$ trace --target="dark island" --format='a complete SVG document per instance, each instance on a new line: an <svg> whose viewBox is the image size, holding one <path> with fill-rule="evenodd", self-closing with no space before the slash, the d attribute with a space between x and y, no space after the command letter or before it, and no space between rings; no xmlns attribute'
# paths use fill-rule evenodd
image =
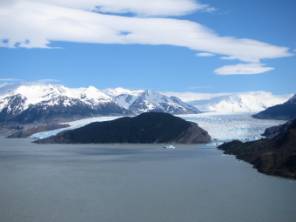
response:
<svg viewBox="0 0 296 222"><path fill-rule="evenodd" d="M147 112L134 117L125 117L110 121L98 122L92 123L77 129L65 131L48 138L36 141L38 143L176 143L187 144L206 143L211 141L211 138L207 132L201 128L195 123L183 120L183 119L167 113L155 112Z"/></svg>
<svg viewBox="0 0 296 222"><path fill-rule="evenodd" d="M268 136L268 138L262 139L255 141L249 142L233 141L219 146L218 148L222 150L227 154L231 154L235 155L239 159L241 159L250 163L259 171L263 173L296 179L296 119L288 123L278 127L274 127L266 130L265 132Z"/></svg>

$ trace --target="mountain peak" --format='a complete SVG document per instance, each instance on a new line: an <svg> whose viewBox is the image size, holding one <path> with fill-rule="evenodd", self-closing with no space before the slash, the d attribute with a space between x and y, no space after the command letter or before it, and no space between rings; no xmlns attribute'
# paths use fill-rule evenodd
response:
<svg viewBox="0 0 296 222"><path fill-rule="evenodd" d="M138 97L135 101L131 104L130 109L133 110L138 113L152 111L157 111L171 113L177 114L194 113L199 113L199 110L196 108L179 100L172 98L152 90L144 90Z"/></svg>
<svg viewBox="0 0 296 222"><path fill-rule="evenodd" d="M100 90L93 86L82 88L70 88L59 84L39 83L37 84L23 84L10 91L6 91L0 98L0 113L1 121L32 121L47 120L51 118L58 119L59 117L64 118L76 118L87 117L97 115L116 115L137 114L149 111L157 111L166 112L174 114L197 113L197 109L180 101L150 90L133 90L125 89L120 87L113 89Z"/></svg>
<svg viewBox="0 0 296 222"><path fill-rule="evenodd" d="M105 93L110 96L113 97L119 96L125 94L132 95L136 96L143 92L143 90L132 90L121 87L118 87L114 88L108 88L104 90Z"/></svg>
<svg viewBox="0 0 296 222"><path fill-rule="evenodd" d="M292 104L296 104L296 94L292 96L287 102L288 103Z"/></svg>

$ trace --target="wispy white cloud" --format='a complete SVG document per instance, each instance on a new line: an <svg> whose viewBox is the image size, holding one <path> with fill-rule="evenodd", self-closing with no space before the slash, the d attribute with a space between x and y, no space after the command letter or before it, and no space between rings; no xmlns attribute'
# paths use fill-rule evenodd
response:
<svg viewBox="0 0 296 222"><path fill-rule="evenodd" d="M0 78L0 98L8 91L13 88L14 88L22 82L22 80L21 79L13 78Z"/></svg>
<svg viewBox="0 0 296 222"><path fill-rule="evenodd" d="M5 83L0 82L0 94L1 92L1 88L3 88L9 85L9 83L3 82Z"/></svg>
<svg viewBox="0 0 296 222"><path fill-rule="evenodd" d="M224 57L239 60L248 63L252 63L260 64L261 59L271 59L289 56L291 55L288 48L250 39L244 39L232 37L222 36L209 29L201 24L192 21L173 18L164 18L161 16L172 16L181 15L200 10L207 11L212 11L211 6L199 3L192 0L151 0L147 1L141 0L66 0L62 1L56 0L1 0L0 5L0 46L4 47L47 48L51 46L50 43L54 41L64 41L86 43L115 44L136 44L159 45L170 45L174 46L185 47L198 52L202 52L200 56L215 54ZM138 16L130 16L103 14L106 13L126 13L124 12L133 13ZM267 71L271 70L270 67L263 67ZM227 66L217 70L225 70ZM254 71L250 71L247 73L254 74Z"/></svg>
<svg viewBox="0 0 296 222"><path fill-rule="evenodd" d="M195 54L200 57L211 57L215 56L215 54L206 52L202 52Z"/></svg>
<svg viewBox="0 0 296 222"><path fill-rule="evenodd" d="M255 64L249 63L251 64L247 64L241 63L243 64L229 65L223 66L215 70L215 73L219 75L242 75L259 74L264 73L270 71L274 69L273 67L269 67L259 63L253 63Z"/></svg>
<svg viewBox="0 0 296 222"><path fill-rule="evenodd" d="M139 16L178 16L187 14L191 13L195 11L203 11L210 12L216 9L206 4L203 4L197 1L191 0L148 0L150 1L142 0L62 0L32 0L41 3L53 4L56 5L69 8L73 8L92 11L106 13L120 14L125 13L130 13L135 14Z"/></svg>
<svg viewBox="0 0 296 222"><path fill-rule="evenodd" d="M16 82L23 81L21 79L13 78L0 78L0 82L7 82L5 83L10 82Z"/></svg>
<svg viewBox="0 0 296 222"><path fill-rule="evenodd" d="M175 96L179 98L185 102L187 102L199 100L205 100L210 99L221 96L229 95L232 94L227 92L223 93L203 93L190 91L184 92L175 92L172 91L168 92L161 92L165 95L170 96Z"/></svg>
<svg viewBox="0 0 296 222"><path fill-rule="evenodd" d="M56 84L60 83L60 81L55 79L41 79L30 81L21 79L13 78L0 78L0 84L1 86L12 85L29 84L49 84L51 83Z"/></svg>
<svg viewBox="0 0 296 222"><path fill-rule="evenodd" d="M224 56L220 57L222 60L234 60L237 58L230 56Z"/></svg>
<svg viewBox="0 0 296 222"><path fill-rule="evenodd" d="M202 11L210 13L212 12L216 12L218 10L216 8L207 4L200 4L199 10Z"/></svg>
<svg viewBox="0 0 296 222"><path fill-rule="evenodd" d="M60 81L61 80L53 79L41 79L33 82L42 83L59 83Z"/></svg>

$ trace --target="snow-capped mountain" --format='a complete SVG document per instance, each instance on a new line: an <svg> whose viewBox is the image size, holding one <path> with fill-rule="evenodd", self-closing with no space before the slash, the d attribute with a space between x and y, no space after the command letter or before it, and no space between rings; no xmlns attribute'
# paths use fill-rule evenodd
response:
<svg viewBox="0 0 296 222"><path fill-rule="evenodd" d="M145 90L132 90L119 87L116 88L112 88L104 89L103 92L112 97L120 96L121 95L126 95L137 96Z"/></svg>
<svg viewBox="0 0 296 222"><path fill-rule="evenodd" d="M113 97L114 102L120 106L126 109L130 109L129 108L135 101L138 97L138 96L144 92L144 90L131 90L118 87L119 88L109 89L111 88L104 90L105 93L110 96Z"/></svg>
<svg viewBox="0 0 296 222"><path fill-rule="evenodd" d="M108 89L108 95L113 96L115 103L124 108L135 114L139 114L144 112L153 111L165 112L175 114L199 113L199 110L193 106L185 103L176 97L170 96L166 96L157 92L149 90L135 90L135 91L119 88L112 90Z"/></svg>
<svg viewBox="0 0 296 222"><path fill-rule="evenodd" d="M219 96L210 99L193 101L189 102L192 105L196 106L202 111L212 112L225 113L233 113L254 112L258 112L263 110L269 107L285 102L289 97L289 95L285 96L276 96L269 92L250 92L246 93L242 93Z"/></svg>
<svg viewBox="0 0 296 222"><path fill-rule="evenodd" d="M129 107L129 111L130 110L135 113L140 113L150 111L158 111L171 113L178 114L194 113L198 113L199 111L198 109L190 105L183 102L179 99L176 97L169 97L150 90L146 90L137 96L137 98L133 101Z"/></svg>
<svg viewBox="0 0 296 222"><path fill-rule="evenodd" d="M296 104L296 94L292 96L287 102L289 104Z"/></svg>
<svg viewBox="0 0 296 222"><path fill-rule="evenodd" d="M30 123L38 121L56 120L63 119L75 119L99 115L131 115L151 111L157 111L168 112L173 114L196 113L200 112L196 108L183 102L179 99L174 97L169 97L156 92L139 90L131 90L120 88L100 90L92 86L85 88L69 88L62 85L54 84L25 84L5 91L0 94L0 122L7 122Z"/></svg>
<svg viewBox="0 0 296 222"><path fill-rule="evenodd" d="M8 97L1 98L0 103L0 111L1 109L0 116L0 122L10 119L19 114L24 110L26 99L25 97L19 94L15 94L17 95L8 96Z"/></svg>

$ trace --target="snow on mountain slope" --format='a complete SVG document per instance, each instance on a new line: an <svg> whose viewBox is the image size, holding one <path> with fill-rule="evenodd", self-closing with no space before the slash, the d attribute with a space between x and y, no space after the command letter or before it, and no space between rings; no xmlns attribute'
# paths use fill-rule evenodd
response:
<svg viewBox="0 0 296 222"><path fill-rule="evenodd" d="M113 115L126 114L129 112L116 104L113 100L113 98L96 88L91 86L86 88L68 88L62 85L54 84L24 84L2 93L0 99L0 122L11 122L26 123L51 120L60 119L75 119L85 117L89 117L97 115Z"/></svg>
<svg viewBox="0 0 296 222"><path fill-rule="evenodd" d="M5 86L1 88L0 95L0 111L7 107L12 96L21 95L23 98L17 108L17 112L28 109L28 107L42 102L50 107L61 103L61 98L65 107L73 105L74 101L79 101L86 105L94 108L103 104L114 104L123 109L129 110L133 113L138 113L155 110L173 113L173 114L186 113L195 113L199 111L178 98L170 95L176 95L186 101L192 100L189 103L202 111L206 111L224 113L257 112L263 110L268 107L285 102L291 95L283 96L276 96L269 92L260 91L256 92L239 93L207 94L196 93L198 100L192 101L195 97L195 93L190 93L188 98L188 93L163 94L147 90L132 90L119 87L100 90L92 86L85 88L69 88L59 84L40 83L38 84L25 84L9 88Z"/></svg>
<svg viewBox="0 0 296 222"><path fill-rule="evenodd" d="M3 111L1 112L0 113L0 120L6 118L16 115L22 112L25 108L26 98L23 96L19 94L17 94L9 97L5 97L0 100L0 111Z"/></svg>
<svg viewBox="0 0 296 222"><path fill-rule="evenodd" d="M160 93L149 90L144 90L146 91L142 92L130 106L129 108L132 112L137 113L152 111L159 111L177 114L194 113L199 113L198 109L190 105L183 102L179 99L175 97L170 97L160 94Z"/></svg>
<svg viewBox="0 0 296 222"><path fill-rule="evenodd" d="M296 94L294 95L289 99L288 99L287 103L292 104L296 104Z"/></svg>
<svg viewBox="0 0 296 222"><path fill-rule="evenodd" d="M114 97L125 94L126 95L138 96L138 95L144 91L145 90L133 90L127 89L120 87L116 87L118 88L110 88L103 90L103 92L112 97Z"/></svg>
<svg viewBox="0 0 296 222"><path fill-rule="evenodd" d="M91 104L95 105L103 103L108 103L113 102L113 101L112 97L111 97L102 91L92 86L91 86L87 88L81 88L77 90L79 93L77 99L81 99L82 101L87 102Z"/></svg>
<svg viewBox="0 0 296 222"><path fill-rule="evenodd" d="M130 109L129 108L132 104L138 97L140 94L144 92L144 90L132 90L119 87L115 88L110 88L103 90L106 94L112 97L113 97L114 102L120 106L126 109Z"/></svg>
<svg viewBox="0 0 296 222"><path fill-rule="evenodd" d="M234 113L253 112L257 112L265 109L268 107L285 102L289 97L289 95L277 96L269 92L257 91L259 92L255 92L241 93L228 95L215 97L210 99L204 100L191 101L190 104L191 104L198 108L202 111L222 113Z"/></svg>
<svg viewBox="0 0 296 222"><path fill-rule="evenodd" d="M13 93L22 95L27 98L26 104L27 106L38 103L42 101L47 101L62 96L67 97L73 99L79 99L85 102L94 104L107 102L111 102L112 98L101 91L92 86L85 88L78 88L76 89L72 88L68 88L64 86L60 85L46 84L41 84L37 85L23 85L17 88Z"/></svg>
<svg viewBox="0 0 296 222"><path fill-rule="evenodd" d="M122 107L126 109L129 109L130 107L135 101L138 97L134 95L124 94L120 94L122 95L119 95L113 98L116 104L117 104Z"/></svg>
<svg viewBox="0 0 296 222"><path fill-rule="evenodd" d="M194 107L181 101L180 99L173 97L169 97L156 92L140 90L132 90L120 88L100 90L92 86L85 88L70 88L57 84L24 84L6 91L1 90L0 99L0 117L1 121L31 122L35 121L52 119L89 117L97 115L118 115L137 114L149 111L157 111L168 112L174 114L198 113L198 110Z"/></svg>
<svg viewBox="0 0 296 222"><path fill-rule="evenodd" d="M48 101L53 100L62 96L71 99L78 99L84 102L94 105L94 104L111 102L112 98L103 92L92 86L85 88L68 88L64 86L55 84L24 84L26 85L21 85L12 90L8 90L5 92L3 92L0 98L8 97L16 95L21 95L27 99L24 105L24 109L28 108L30 105L34 105L43 101ZM64 106L67 106L66 102Z"/></svg>

